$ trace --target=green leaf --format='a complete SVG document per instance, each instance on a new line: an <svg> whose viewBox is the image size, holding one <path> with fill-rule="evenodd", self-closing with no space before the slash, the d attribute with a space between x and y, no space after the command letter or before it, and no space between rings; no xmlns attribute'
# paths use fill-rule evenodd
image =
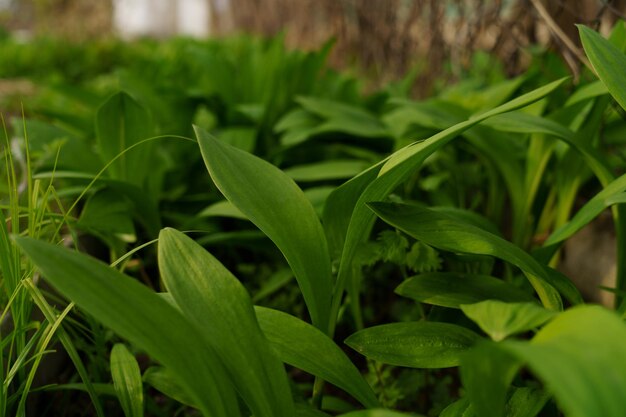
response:
<svg viewBox="0 0 626 417"><path fill-rule="evenodd" d="M283 362L296 367L325 380L341 388L350 394L366 407L375 407L379 405L375 395L371 388L363 378L358 370L341 349L325 334L313 326L291 315L272 309L256 306L255 309L259 323L271 346Z"/></svg>
<svg viewBox="0 0 626 417"><path fill-rule="evenodd" d="M319 127L327 131L338 131L365 137L382 137L388 134L386 127L379 120L379 119L365 110L354 106L329 100L312 97L300 97L297 100L305 109L328 120Z"/></svg>
<svg viewBox="0 0 626 417"><path fill-rule="evenodd" d="M96 117L96 132L98 148L105 162L110 161L123 151L131 146L152 135L152 124L150 114L129 95L122 91L110 97L98 110ZM141 187L144 183L144 179L150 174L153 150L152 143L148 142L139 149L132 150L122 155L109 168L112 177L119 180L128 181Z"/></svg>
<svg viewBox="0 0 626 417"><path fill-rule="evenodd" d="M468 398L465 397L449 405L440 413L439 417L476 417L476 412L475 414L474 409L470 403Z"/></svg>
<svg viewBox="0 0 626 417"><path fill-rule="evenodd" d="M220 358L236 388L255 416L262 417L290 417L294 414L293 402L284 367L271 350L257 322L251 300L243 285L214 257L190 238L180 232L170 228L161 230L159 238L158 258L161 275L167 289L186 317L199 328L212 348Z"/></svg>
<svg viewBox="0 0 626 417"><path fill-rule="evenodd" d="M461 357L461 380L477 416L486 417L502 417L505 407L507 390L520 367L519 361L508 352L499 348L496 344L486 341L478 344L472 349Z"/></svg>
<svg viewBox="0 0 626 417"><path fill-rule="evenodd" d="M332 160L310 164L294 166L284 170L285 173L291 177L294 181L301 182L305 182L329 180L344 179L350 178L356 175L368 167L368 164L362 161L354 160Z"/></svg>
<svg viewBox="0 0 626 417"><path fill-rule="evenodd" d="M570 221L552 233L548 239L544 243L545 247L560 243L574 234L581 229L601 213L603 210L612 205L626 202L626 197L623 192L626 191L626 173L616 179L606 186L583 206L573 217Z"/></svg>
<svg viewBox="0 0 626 417"><path fill-rule="evenodd" d="M516 110L537 101L551 93L563 83L564 79L549 84L519 97L492 110L455 125L423 141L412 144L396 152L385 160L367 170L338 188L329 196L325 210L324 221L326 230L335 229L329 237L330 246L333 254L340 253L341 259L332 307L332 315L338 312L342 294L353 273L353 261L359 246L369 235L375 219L374 215L367 208L366 203L382 200L421 166L424 160L430 155L471 127L490 117L498 114ZM556 299L550 301L556 303Z"/></svg>
<svg viewBox="0 0 626 417"><path fill-rule="evenodd" d="M454 324L434 322L402 322L377 326L364 329L353 334L345 340L346 344L368 358L384 363L399 366L419 368L444 368L458 366L460 362L459 356L481 338L477 334L470 330Z"/></svg>
<svg viewBox="0 0 626 417"><path fill-rule="evenodd" d="M554 288L558 289L571 303L581 303L582 299L575 286L568 280L550 273L530 255L515 245L482 229L441 213L421 207L403 204L379 203L371 203L370 206L375 213L385 221L417 239L437 248L453 252L494 256L504 260L518 267L524 272L545 305L553 309L562 309L561 299Z"/></svg>
<svg viewBox="0 0 626 417"><path fill-rule="evenodd" d="M226 200L223 200L210 205L197 214L198 217L226 217L239 219L243 220L247 220L247 217L236 207L230 202Z"/></svg>
<svg viewBox="0 0 626 417"><path fill-rule="evenodd" d="M488 300L477 303L462 305L460 306L461 310L495 341L499 341L503 340L511 335L524 332L538 327L555 317L557 313L543 308L534 303L509 303L493 300Z"/></svg>
<svg viewBox="0 0 626 417"><path fill-rule="evenodd" d="M113 385L117 396L124 411L126 417L143 417L143 392L142 379L138 363L135 358L127 349L124 345L119 343L114 345L111 351L111 373L113 381Z"/></svg>
<svg viewBox="0 0 626 417"><path fill-rule="evenodd" d="M342 414L338 417L420 417L416 414L407 414L385 409L369 409L367 410L362 410L350 412L345 414Z"/></svg>
<svg viewBox="0 0 626 417"><path fill-rule="evenodd" d="M134 242L136 239L134 226L131 213L134 208L133 204L124 196L111 190L105 189L94 194L87 200L77 223L77 227L89 231L93 231L104 234L106 236L110 234L114 235L126 242Z"/></svg>
<svg viewBox="0 0 626 417"><path fill-rule="evenodd" d="M196 408L198 407L193 400L175 379L175 378L166 368L153 366L149 368L144 372L143 381L167 396L183 404Z"/></svg>
<svg viewBox="0 0 626 417"><path fill-rule="evenodd" d="M490 299L512 302L534 301L533 297L513 285L502 280L489 276L442 272L423 274L407 279L396 288L395 292L400 295L429 304L459 309L461 304L471 304Z"/></svg>
<svg viewBox="0 0 626 417"><path fill-rule="evenodd" d="M502 342L502 347L524 361L554 395L558 403L568 417L622 417L626 406L626 360L626 325L612 312L598 306L580 306L567 311L561 314L542 329L529 343L509 341Z"/></svg>
<svg viewBox="0 0 626 417"><path fill-rule="evenodd" d="M215 355L198 335L200 331L193 325L176 309L140 283L89 257L51 244L28 238L15 237L16 242L40 270L45 278L59 291L92 316L130 342L149 353L151 357L169 368L206 417L240 416L234 390L222 365Z"/></svg>
<svg viewBox="0 0 626 417"><path fill-rule="evenodd" d="M322 227L315 211L300 189L289 177L274 166L252 155L222 143L203 130L196 128L196 134L205 163L214 182L226 198L230 201L272 240L281 251L294 272L313 322L319 328L325 329L328 324L331 292L331 270L327 244Z"/></svg>
<svg viewBox="0 0 626 417"><path fill-rule="evenodd" d="M536 417L542 410L550 398L551 396L545 391L541 389L525 387L514 389L514 390L506 405L505 412L505 416L510 417Z"/></svg>
<svg viewBox="0 0 626 417"><path fill-rule="evenodd" d="M606 86L610 93L622 108L626 110L626 54L607 40L602 37L591 29L583 25L577 25L584 50L597 74L600 79Z"/></svg>

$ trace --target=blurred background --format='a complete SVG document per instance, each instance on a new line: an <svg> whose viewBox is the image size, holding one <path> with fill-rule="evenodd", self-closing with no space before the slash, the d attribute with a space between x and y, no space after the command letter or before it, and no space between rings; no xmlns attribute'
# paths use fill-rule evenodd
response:
<svg viewBox="0 0 626 417"><path fill-rule="evenodd" d="M338 69L356 68L376 86L398 78L410 71L416 71L415 96L425 96L431 92L431 83L445 74L449 79L453 79L473 64L474 51L484 51L499 57L508 76L523 72L539 47L556 50L576 75L579 65L579 41L574 23L585 23L606 34L616 19L626 17L626 0L97 0L0 0L0 28L23 40L41 36L63 37L73 42L113 37L132 38L145 37L164 38L176 35L199 37L216 37L242 32L271 36L282 33L288 46L302 48L316 48L332 38L335 42L329 63Z"/></svg>

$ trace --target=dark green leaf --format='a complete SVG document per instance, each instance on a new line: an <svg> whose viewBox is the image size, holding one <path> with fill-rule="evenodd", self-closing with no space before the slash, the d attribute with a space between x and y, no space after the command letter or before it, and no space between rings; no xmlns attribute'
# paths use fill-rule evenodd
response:
<svg viewBox="0 0 626 417"><path fill-rule="evenodd" d="M185 316L202 330L206 340L221 359L237 390L256 417L291 417L294 412L291 393L283 366L271 350L258 325L249 295L243 286L224 266L202 247L182 233L170 228L162 229L159 239L159 268L166 287Z"/></svg>
<svg viewBox="0 0 626 417"><path fill-rule="evenodd" d="M458 366L460 354L469 349L480 337L474 332L463 327L452 324L435 322L402 322L382 325L368 328L355 333L345 340L346 344L368 358L388 364L399 366L419 368L444 368Z"/></svg>
<svg viewBox="0 0 626 417"><path fill-rule="evenodd" d="M300 189L289 177L274 166L252 155L220 142L204 131L196 128L196 133L205 163L214 182L226 198L230 201L272 240L285 256L295 275L314 324L319 328L325 329L329 321L329 308L332 289L330 260L324 232L315 211Z"/></svg>
<svg viewBox="0 0 626 417"><path fill-rule="evenodd" d="M511 284L490 276L440 272L422 274L408 279L396 288L396 293L420 302L447 307L458 308L462 304L470 304L490 299L512 302L533 301L533 297L519 289Z"/></svg>

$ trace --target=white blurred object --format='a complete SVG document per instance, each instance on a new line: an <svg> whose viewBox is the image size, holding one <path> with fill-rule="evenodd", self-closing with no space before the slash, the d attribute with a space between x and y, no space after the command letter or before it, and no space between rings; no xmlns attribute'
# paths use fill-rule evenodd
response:
<svg viewBox="0 0 626 417"><path fill-rule="evenodd" d="M114 0L113 20L115 29L121 36L129 38L141 36L152 36L161 37L179 34L198 37L207 36L210 32L210 8L208 0Z"/></svg>

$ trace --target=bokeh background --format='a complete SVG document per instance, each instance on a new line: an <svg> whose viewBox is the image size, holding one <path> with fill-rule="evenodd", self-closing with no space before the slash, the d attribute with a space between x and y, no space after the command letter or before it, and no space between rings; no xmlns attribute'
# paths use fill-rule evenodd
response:
<svg viewBox="0 0 626 417"><path fill-rule="evenodd" d="M414 90L416 96L422 97L432 93L433 82L452 81L473 65L477 65L474 51L484 51L499 57L507 74L514 75L524 71L534 55L544 48L556 50L576 75L580 65L580 45L574 23L585 23L606 34L616 19L626 17L626 0L97 0L0 0L0 27L25 40L37 36L61 37L75 42L110 37L136 38L141 37L163 38L178 35L200 37L214 37L243 32L267 36L283 34L288 45L301 48L316 48L332 38L335 43L329 62L336 68L355 68L368 78L374 86L399 78L411 71L417 74Z"/></svg>

